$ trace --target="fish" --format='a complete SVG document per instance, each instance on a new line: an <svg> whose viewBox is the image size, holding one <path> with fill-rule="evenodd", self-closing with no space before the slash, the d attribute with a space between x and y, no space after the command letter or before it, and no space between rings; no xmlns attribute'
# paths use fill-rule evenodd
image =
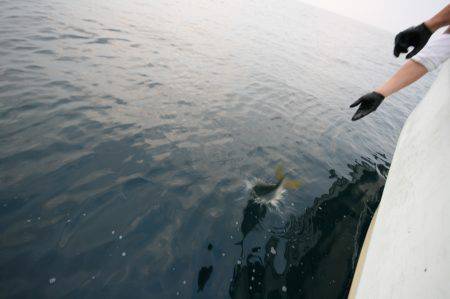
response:
<svg viewBox="0 0 450 299"><path fill-rule="evenodd" d="M281 186L287 189L296 189L300 187L300 182L297 180L293 180L287 179L282 166L280 165L276 168L275 175L276 179L276 183L267 183L263 182L257 183L253 186L252 191L253 195L257 197L263 197L272 193L277 190Z"/></svg>
<svg viewBox="0 0 450 299"><path fill-rule="evenodd" d="M240 230L242 234L242 240L234 244L238 245L242 245L245 238L265 217L267 213L268 205L268 201L259 199L269 196L282 186L283 188L290 189L297 189L300 185L300 181L287 179L282 166L280 164L275 170L276 183L258 183L253 186L251 193L252 195L243 211L243 221L242 219Z"/></svg>

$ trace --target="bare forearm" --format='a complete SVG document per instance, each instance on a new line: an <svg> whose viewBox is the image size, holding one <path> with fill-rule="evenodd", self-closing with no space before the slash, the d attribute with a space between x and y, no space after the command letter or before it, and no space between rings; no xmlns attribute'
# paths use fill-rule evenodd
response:
<svg viewBox="0 0 450 299"><path fill-rule="evenodd" d="M381 94L386 97L409 85L419 79L427 73L427 69L420 64L412 60L408 60L392 77L381 86L375 90L377 92Z"/></svg>
<svg viewBox="0 0 450 299"><path fill-rule="evenodd" d="M443 8L440 12L433 17L424 23L432 32L434 32L438 29L445 26L450 25L450 4L447 5L447 6Z"/></svg>

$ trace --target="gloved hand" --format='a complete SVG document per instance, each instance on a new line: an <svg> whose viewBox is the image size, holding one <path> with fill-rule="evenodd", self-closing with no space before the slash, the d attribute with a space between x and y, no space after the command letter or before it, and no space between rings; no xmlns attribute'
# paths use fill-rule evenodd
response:
<svg viewBox="0 0 450 299"><path fill-rule="evenodd" d="M432 32L428 29L424 23L414 27L411 27L401 32L396 35L395 40L394 54L397 58L400 53L408 53L408 47L412 46L415 48L411 52L406 55L407 60L412 57L416 54L425 46L432 34Z"/></svg>
<svg viewBox="0 0 450 299"><path fill-rule="evenodd" d="M384 99L385 97L381 94L377 92L374 91L363 96L356 101L354 103L350 105L350 108L356 107L356 106L360 105L358 109L352 118L352 121L355 121L363 117L376 110L381 103Z"/></svg>

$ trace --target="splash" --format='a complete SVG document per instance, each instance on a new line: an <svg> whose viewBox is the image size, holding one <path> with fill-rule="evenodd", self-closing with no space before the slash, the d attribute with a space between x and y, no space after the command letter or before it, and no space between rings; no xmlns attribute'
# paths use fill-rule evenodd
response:
<svg viewBox="0 0 450 299"><path fill-rule="evenodd" d="M297 180L287 179L283 167L280 165L276 167L275 173L276 183L266 181L259 178L254 178L251 180L245 180L245 188L250 194L254 201L259 204L265 205L275 211L282 213L281 207L286 205L285 199L288 189L294 190L300 188L300 182Z"/></svg>
<svg viewBox="0 0 450 299"><path fill-rule="evenodd" d="M286 198L287 190L281 185L272 192L269 194L261 196L256 196L255 198L255 202L266 205L270 208L272 208L277 211L281 213L281 208L284 204L285 198Z"/></svg>

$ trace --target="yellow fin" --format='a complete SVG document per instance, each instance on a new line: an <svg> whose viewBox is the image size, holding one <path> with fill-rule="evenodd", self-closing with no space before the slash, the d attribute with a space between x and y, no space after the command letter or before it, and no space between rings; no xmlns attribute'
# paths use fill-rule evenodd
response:
<svg viewBox="0 0 450 299"><path fill-rule="evenodd" d="M284 173L283 167L280 165L278 165L275 172L275 176L278 181L279 181L283 180L285 176Z"/></svg>
<svg viewBox="0 0 450 299"><path fill-rule="evenodd" d="M300 186L300 182L297 180L285 180L283 183L283 187L287 189L298 189Z"/></svg>

